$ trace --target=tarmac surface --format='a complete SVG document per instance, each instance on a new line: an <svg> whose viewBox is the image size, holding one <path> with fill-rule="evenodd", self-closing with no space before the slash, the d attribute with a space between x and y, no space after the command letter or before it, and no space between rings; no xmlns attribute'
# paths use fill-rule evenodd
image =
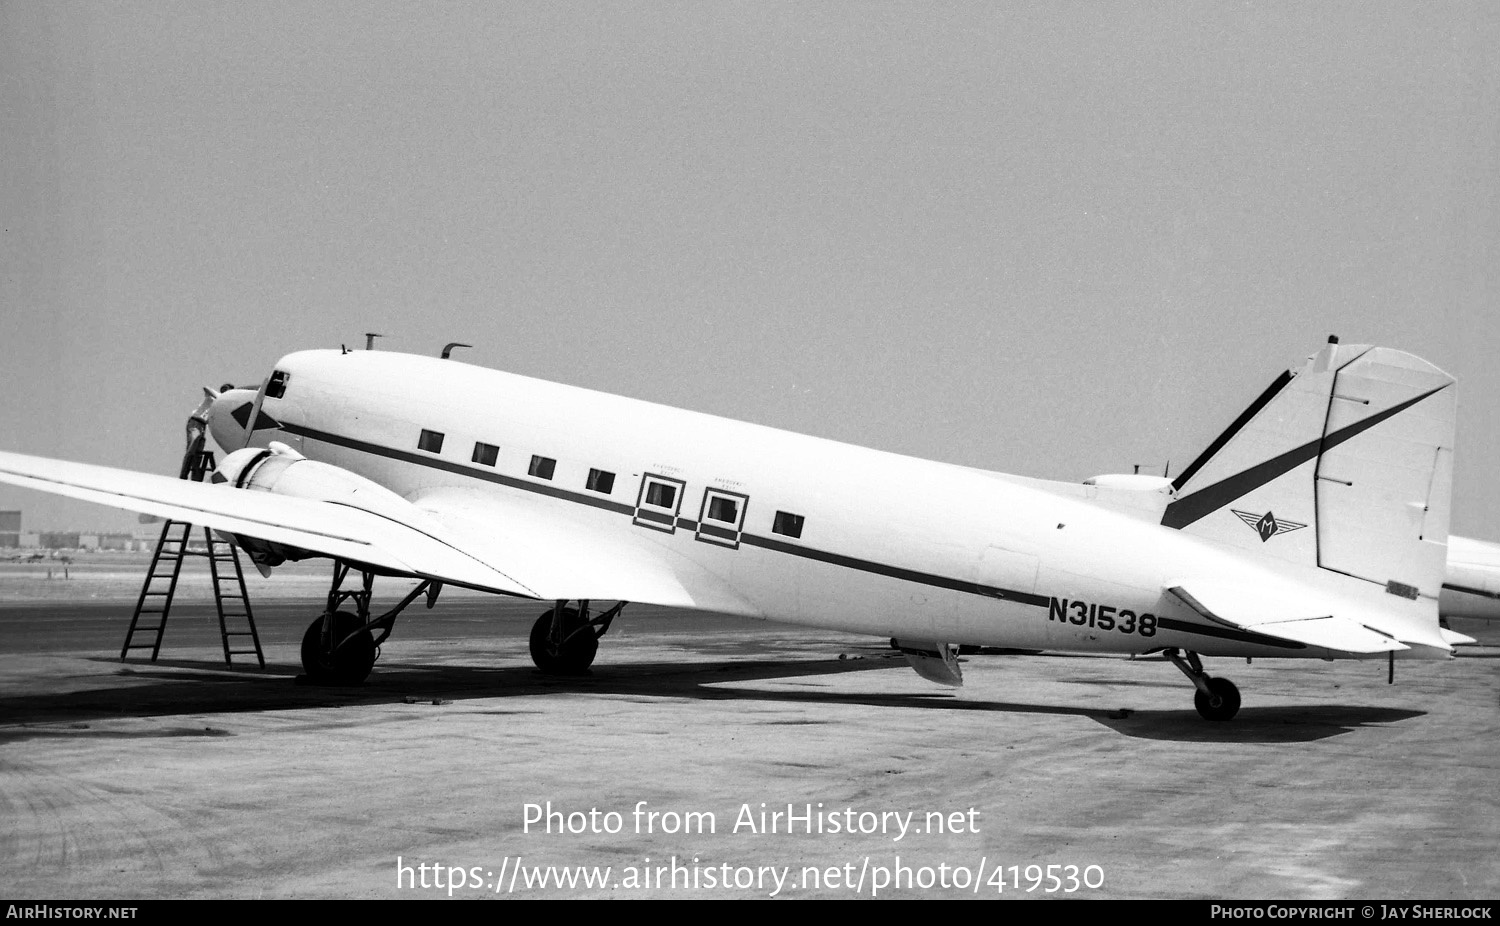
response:
<svg viewBox="0 0 1500 926"><path fill-rule="evenodd" d="M159 660L118 657L135 596L103 584L77 601L79 586L0 605L0 893L27 899L577 897L1045 897L1257 899L1494 899L1499 897L1500 627L1476 622L1454 627L1483 641L1449 662L1398 662L1392 686L1384 662L1206 661L1241 687L1245 705L1232 723L1205 723L1193 710L1191 684L1167 661L1094 657L996 655L967 658L965 688L953 692L922 680L875 639L643 606L627 607L585 678L545 678L532 667L525 640L538 603L448 595L430 612L415 604L399 621L368 683L352 689L299 685L298 642L322 603L315 597L256 601L267 664L225 666L209 599L179 597Z"/></svg>

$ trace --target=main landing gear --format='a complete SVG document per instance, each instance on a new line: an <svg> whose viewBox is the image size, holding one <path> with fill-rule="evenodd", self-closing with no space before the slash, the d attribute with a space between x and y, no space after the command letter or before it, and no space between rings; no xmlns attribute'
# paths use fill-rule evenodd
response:
<svg viewBox="0 0 1500 926"><path fill-rule="evenodd" d="M301 658L308 680L314 684L341 686L361 684L368 676L376 659L378 646L390 635L396 617L419 596L426 594L428 608L434 607L443 584L435 580L424 580L394 608L377 618L370 619L370 603L375 573L361 568L360 588L344 589L343 583L351 568L349 564L336 560L326 611L309 626L302 641ZM346 603L353 604L354 612L339 609Z"/></svg>
<svg viewBox="0 0 1500 926"><path fill-rule="evenodd" d="M1167 649L1164 654L1194 683L1197 690L1194 699L1196 709L1204 719L1215 721L1228 721L1236 715L1241 703L1239 691L1235 685L1227 679L1210 677L1204 670L1197 653Z"/></svg>
<svg viewBox="0 0 1500 926"><path fill-rule="evenodd" d="M552 608L542 613L535 622L530 634L530 652L534 663L543 673L555 675L576 675L585 673L596 656L599 638L605 634L613 620L627 604L623 600L591 621L589 600L579 600L577 608L568 607L568 600L558 600Z"/></svg>

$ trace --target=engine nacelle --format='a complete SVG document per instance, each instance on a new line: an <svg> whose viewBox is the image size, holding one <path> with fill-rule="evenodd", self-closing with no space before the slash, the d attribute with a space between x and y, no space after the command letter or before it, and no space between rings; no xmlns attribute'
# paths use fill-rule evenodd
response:
<svg viewBox="0 0 1500 926"><path fill-rule="evenodd" d="M272 442L268 449L244 448L230 453L218 468L213 479L243 489L336 503L372 512L406 524L418 523L424 517L412 504L393 492L364 477L339 467L309 459L282 443ZM268 574L268 568L289 560L293 561L323 555L299 548L235 534L235 542L247 552L263 574Z"/></svg>

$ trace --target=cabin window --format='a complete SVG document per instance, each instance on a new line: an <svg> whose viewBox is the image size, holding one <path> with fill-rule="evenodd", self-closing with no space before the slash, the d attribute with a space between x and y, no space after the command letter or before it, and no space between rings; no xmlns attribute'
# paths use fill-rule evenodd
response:
<svg viewBox="0 0 1500 926"><path fill-rule="evenodd" d="M586 488L591 491L607 494L612 492L615 474L597 469L591 469L586 484Z"/></svg>
<svg viewBox="0 0 1500 926"><path fill-rule="evenodd" d="M472 462L491 467L496 466L498 455L499 446L479 442L475 443L472 458Z"/></svg>
<svg viewBox="0 0 1500 926"><path fill-rule="evenodd" d="M267 383L265 395L270 398L279 398L283 397L289 378L289 374L283 371L276 370L272 373Z"/></svg>
<svg viewBox="0 0 1500 926"><path fill-rule="evenodd" d="M804 521L804 516L793 514L783 511L777 511L774 520L772 528L773 532L785 535L794 538L801 538Z"/></svg>
<svg viewBox="0 0 1500 926"><path fill-rule="evenodd" d="M529 475L543 479L552 480L555 470L556 460L533 454L528 471Z"/></svg>
<svg viewBox="0 0 1500 926"><path fill-rule="evenodd" d="M737 520L738 506L737 502L733 499L722 497L712 497L709 502L707 517L712 519L729 523L733 523Z"/></svg>
<svg viewBox="0 0 1500 926"><path fill-rule="evenodd" d="M671 533L676 531L677 517L682 501L685 483L679 479L647 473L643 476L634 514L634 524Z"/></svg>
<svg viewBox="0 0 1500 926"><path fill-rule="evenodd" d="M696 536L698 540L737 549L740 544L742 528L748 504L748 496L727 490L710 488L705 490Z"/></svg>
<svg viewBox="0 0 1500 926"><path fill-rule="evenodd" d="M435 454L441 453L444 437L443 433L422 429L419 438L418 449L427 452Z"/></svg>
<svg viewBox="0 0 1500 926"><path fill-rule="evenodd" d="M650 482L647 488L645 502L651 505L664 508L675 508L677 493L676 486L661 482Z"/></svg>

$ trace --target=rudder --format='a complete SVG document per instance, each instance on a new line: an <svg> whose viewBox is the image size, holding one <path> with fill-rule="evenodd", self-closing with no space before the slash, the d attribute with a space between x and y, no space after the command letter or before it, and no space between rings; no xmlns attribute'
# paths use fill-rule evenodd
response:
<svg viewBox="0 0 1500 926"><path fill-rule="evenodd" d="M1455 412L1454 378L1418 357L1387 348L1329 343L1297 374L1277 380L1177 481L1177 496L1163 514L1164 525L1302 565L1315 566L1377 583L1401 597L1436 597L1442 582L1450 505Z"/></svg>

